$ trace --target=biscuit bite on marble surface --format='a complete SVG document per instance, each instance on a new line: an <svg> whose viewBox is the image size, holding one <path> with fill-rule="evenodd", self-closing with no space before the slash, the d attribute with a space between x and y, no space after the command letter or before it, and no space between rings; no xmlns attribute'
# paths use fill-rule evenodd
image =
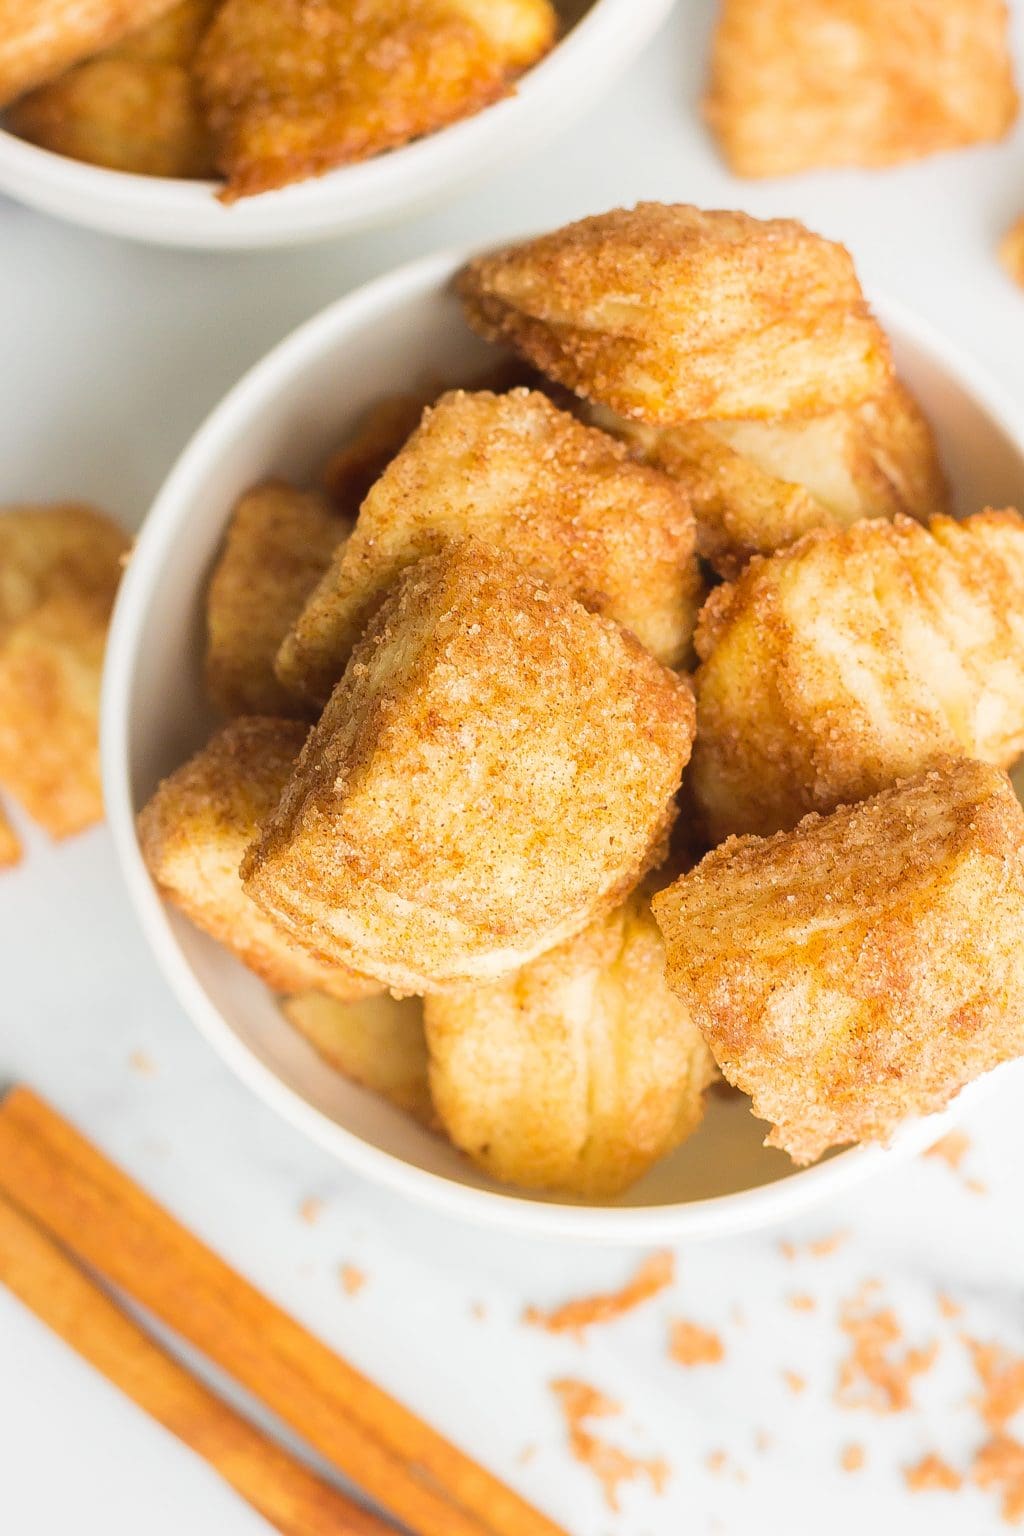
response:
<svg viewBox="0 0 1024 1536"><path fill-rule="evenodd" d="M73 502L43 506L17 506L0 510L0 783L52 837L69 836L102 819L103 809L98 753L98 719L102 668L109 618L130 540L114 522L91 507Z"/></svg>
<svg viewBox="0 0 1024 1536"><path fill-rule="evenodd" d="M1002 0L856 0L721 0L705 108L708 120L734 173L751 177L779 176L823 167L884 166L1004 136L1016 118L1018 104L1008 37L1008 12Z"/></svg>
<svg viewBox="0 0 1024 1536"><path fill-rule="evenodd" d="M699 552L722 576L734 577L753 554L772 554L814 527L843 526L864 517L891 517L900 512L920 518L948 510L949 494L931 427L908 389L894 378L879 395L852 407L815 416L775 421L706 422L659 428L621 418L600 407L591 408L593 421L623 439L635 456L664 470L683 486L695 511Z"/></svg>
<svg viewBox="0 0 1024 1536"><path fill-rule="evenodd" d="M397 999L384 994L346 1003L320 992L309 991L282 1000L281 1008L287 1019L333 1069L379 1095L429 1127L436 1123L428 1082L428 1066L422 1003L418 998Z"/></svg>
<svg viewBox="0 0 1024 1536"><path fill-rule="evenodd" d="M555 407L542 393L521 389L507 394L455 391L443 395L365 498L352 536L338 552L283 643L277 672L293 690L318 703L327 698L369 617L403 569L451 540L472 536L510 552L533 574L567 592L587 608L622 623L665 665L679 665L689 657L701 586L692 513L681 487L657 470L631 461L622 445Z"/></svg>
<svg viewBox="0 0 1024 1536"><path fill-rule="evenodd" d="M134 31L158 19L173 8L176 0L0 0L0 108L34 87L53 79L80 61L115 44Z"/></svg>
<svg viewBox="0 0 1024 1536"><path fill-rule="evenodd" d="M468 539L410 566L369 623L303 752L279 805L242 866L246 889L265 909L325 955L412 993L503 976L561 942L618 902L660 858L694 733L691 685L655 661L629 633L531 576L509 555Z"/></svg>
<svg viewBox="0 0 1024 1536"><path fill-rule="evenodd" d="M218 165L227 178L226 201L261 192L390 150L475 112L506 94L519 74L542 56L553 42L558 22L548 0L329 0L224 0L196 60L200 89L215 142Z"/></svg>
<svg viewBox="0 0 1024 1536"><path fill-rule="evenodd" d="M207 645L205 677L209 698L226 714L305 715L307 707L275 676L274 663L280 643L328 564L336 548L350 532L351 522L336 513L323 494L300 490L279 480L253 488L240 498L229 523L224 547L211 578L207 599Z"/></svg>
<svg viewBox="0 0 1024 1536"><path fill-rule="evenodd" d="M947 754L963 753L1008 768L1024 748L1024 520L1015 511L985 511L960 522L937 516L926 526L906 518L860 522L845 530L816 530L771 559L753 559L736 581L716 589L702 612L697 634L698 737L688 783L712 843L733 832L769 833L793 826L804 813L863 798Z"/></svg>
<svg viewBox="0 0 1024 1536"><path fill-rule="evenodd" d="M754 1113L773 1125L766 1143L785 1149L797 1164L811 1162L831 1147L858 1141L888 1141L905 1117L939 1111L971 1080L1024 1051L1024 814L1004 773L988 764L953 758L860 804L806 819L792 832L729 839L652 902L666 942L668 981L691 1011L726 1079L751 1096Z"/></svg>
<svg viewBox="0 0 1024 1536"><path fill-rule="evenodd" d="M868 309L848 251L790 219L760 220L740 212L702 210L690 205L644 203L582 220L554 232L474 259L460 274L458 285L470 325L487 339L507 343L550 379L622 415L661 425L708 419L759 419L820 412L856 403L882 390L892 372L888 342Z"/></svg>
<svg viewBox="0 0 1024 1536"><path fill-rule="evenodd" d="M314 988L346 1001L379 992L377 984L342 967L320 960L298 944L244 893L238 871L243 854L275 807L305 738L307 727L296 721L251 717L230 721L201 751L162 782L138 817L138 836L143 857L160 892L202 930L224 945L276 992L296 992Z"/></svg>
<svg viewBox="0 0 1024 1536"><path fill-rule="evenodd" d="M645 896L639 893L573 938L503 980L424 1000L432 1095L441 1122L454 1143L498 1181L596 1198L619 1193L694 1132L702 1118L704 1091L716 1073L710 1053L684 1004L671 992L664 979L665 949Z"/></svg>
<svg viewBox="0 0 1024 1536"><path fill-rule="evenodd" d="M8 111L5 124L13 133L56 153L128 173L197 179L213 174L212 148L194 88L190 67L203 32L214 14L215 0L184 0L159 19L18 99Z"/></svg>

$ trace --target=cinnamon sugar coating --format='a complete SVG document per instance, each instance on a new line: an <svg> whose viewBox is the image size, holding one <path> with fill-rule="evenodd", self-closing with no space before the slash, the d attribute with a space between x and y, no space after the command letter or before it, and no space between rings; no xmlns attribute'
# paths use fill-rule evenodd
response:
<svg viewBox="0 0 1024 1536"><path fill-rule="evenodd" d="M692 1013L725 1077L751 1096L754 1113L772 1124L766 1144L783 1147L798 1164L810 1163L831 1147L861 1141L888 1141L906 1117L939 1111L971 1080L1024 1051L1024 814L1004 773L988 764L951 759L872 798L824 817L810 815L792 832L729 839L652 902L666 942L669 981Z"/></svg>

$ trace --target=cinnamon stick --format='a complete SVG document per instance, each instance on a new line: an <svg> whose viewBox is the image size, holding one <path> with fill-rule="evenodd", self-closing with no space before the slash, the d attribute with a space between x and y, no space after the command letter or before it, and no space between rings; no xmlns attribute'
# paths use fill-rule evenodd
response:
<svg viewBox="0 0 1024 1536"><path fill-rule="evenodd" d="M14 1089L0 1106L0 1189L93 1270L130 1295L242 1384L375 1501L421 1536L566 1536L561 1529L328 1348L232 1270L98 1152L29 1089Z"/></svg>
<svg viewBox="0 0 1024 1536"><path fill-rule="evenodd" d="M284 1536L394 1536L393 1528L356 1505L301 1464L199 1382L154 1341L33 1222L12 1203L0 1195L0 1280L36 1315L134 1401L204 1459Z"/></svg>

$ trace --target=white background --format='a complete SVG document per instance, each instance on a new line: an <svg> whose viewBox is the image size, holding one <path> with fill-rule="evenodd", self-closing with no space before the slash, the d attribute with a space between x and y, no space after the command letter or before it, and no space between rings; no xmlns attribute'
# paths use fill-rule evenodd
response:
<svg viewBox="0 0 1024 1536"><path fill-rule="evenodd" d="M254 1101L191 1029L156 974L127 906L102 829L55 851L25 828L30 856L21 871L0 877L0 1078L31 1082L259 1285L581 1536L702 1533L860 1536L866 1526L934 1536L974 1536L999 1529L990 1495L906 1494L900 1466L934 1447L963 1467L980 1439L977 1420L962 1404L972 1384L954 1323L938 1319L937 1289L964 1302L969 1331L1023 1349L1020 1109L1008 1089L997 1089L974 1118L967 1172L990 1186L978 1195L935 1160L913 1164L790 1231L682 1252L674 1292L581 1346L521 1326L521 1307L621 1283L639 1255L527 1243L456 1227L353 1179ZM566 137L445 210L396 230L289 254L241 256L170 254L89 236L0 201L0 500L91 497L134 527L190 432L240 372L297 322L361 280L439 245L532 229L645 196L797 216L852 247L866 285L911 305L972 354L1018 402L1024 393L1024 300L994 264L997 235L1024 206L1024 157L1020 140L883 174L814 176L775 184L737 184L721 168L696 113L710 15L705 2L684 4L625 81ZM19 1536L209 1533L251 1536L265 1527L209 1474L0 1293L0 1530ZM880 1277L913 1342L941 1337L940 1362L921 1387L917 1412L881 1419L834 1407L838 1302L868 1276ZM626 1412L607 1436L674 1465L663 1500L627 1486L618 1519L606 1512L589 1474L569 1460L547 1381L575 1374L623 1400ZM728 1352L722 1367L686 1372L665 1358L666 1323L679 1315L720 1329ZM813 1237L843 1227L851 1236L832 1258L789 1261L779 1251L780 1236ZM867 1447L867 1469L856 1476L839 1470L839 1448L853 1440ZM336 1268L354 1262L369 1278L357 1298L342 1293ZM325 1200L322 1220L311 1228L296 1213L306 1196ZM806 1315L785 1305L791 1291L812 1291L820 1307ZM704 1460L717 1447L729 1453L728 1471L714 1475ZM798 1396L781 1379L786 1368L807 1378ZM135 1051L153 1061L152 1076L131 1067ZM756 1449L758 1430L772 1434L771 1450Z"/></svg>

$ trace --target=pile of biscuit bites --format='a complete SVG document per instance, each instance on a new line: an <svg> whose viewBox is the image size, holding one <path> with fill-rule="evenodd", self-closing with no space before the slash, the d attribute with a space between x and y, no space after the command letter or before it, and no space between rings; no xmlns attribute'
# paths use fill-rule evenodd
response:
<svg viewBox="0 0 1024 1536"><path fill-rule="evenodd" d="M142 846L159 888L283 995L289 1017L338 1065L438 1128L498 1180L594 1197L618 1193L698 1126L707 1087L720 1072L772 1126L768 1139L804 1164L836 1145L889 1138L903 1117L939 1109L971 1079L1024 1050L1024 818L1004 771L1024 747L1024 520L1010 510L951 520L931 432L909 391L894 378L888 342L865 302L848 253L793 222L650 204L597 217L475 260L457 278L469 325L535 371L535 385L382 402L328 467L321 490L263 484L237 506L209 589L207 686L230 723L158 789L139 819Z"/></svg>

